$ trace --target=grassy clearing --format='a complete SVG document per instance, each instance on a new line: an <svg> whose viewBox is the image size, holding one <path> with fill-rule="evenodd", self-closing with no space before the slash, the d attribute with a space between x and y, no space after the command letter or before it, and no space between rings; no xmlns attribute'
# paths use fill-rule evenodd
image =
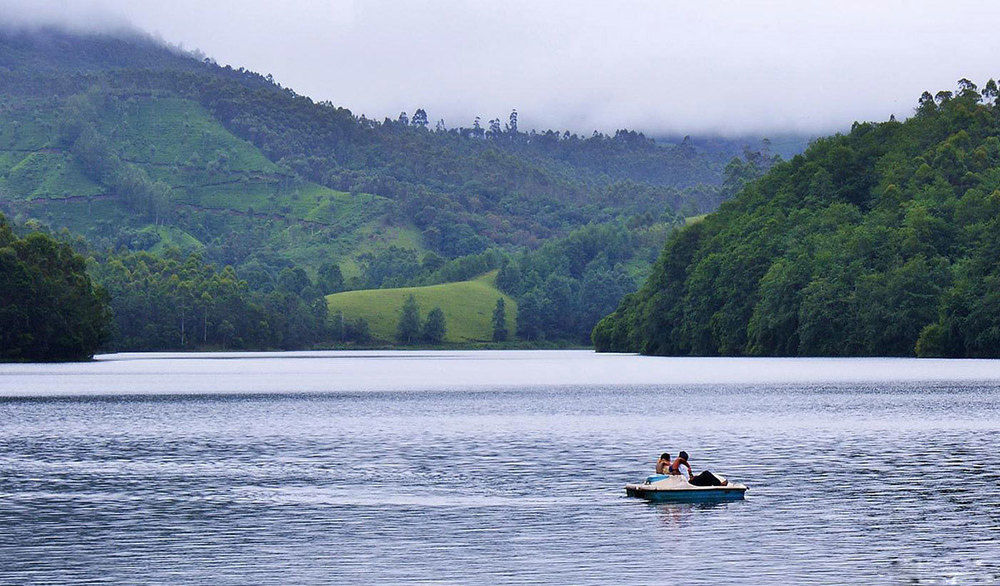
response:
<svg viewBox="0 0 1000 586"><path fill-rule="evenodd" d="M204 248L203 244L193 236L179 228L167 226L148 226L139 231L143 233L154 233L158 235L160 239L149 251L158 254L169 248L178 248L185 252L197 252Z"/></svg>
<svg viewBox="0 0 1000 586"><path fill-rule="evenodd" d="M419 230L413 226L386 226L379 223L370 223L358 230L357 256L391 246L395 246L400 248L414 250L419 253L424 251Z"/></svg>
<svg viewBox="0 0 1000 586"><path fill-rule="evenodd" d="M103 232L107 233L117 227L130 225L134 220L134 216L125 210L117 202L110 200L66 200L47 198L36 198L31 200L9 201L0 201L10 217L20 217L20 222L33 217L45 224L58 228L64 227L77 234L86 235Z"/></svg>
<svg viewBox="0 0 1000 586"><path fill-rule="evenodd" d="M149 98L129 102L122 112L107 120L106 134L115 134L122 157L127 159L158 164L189 165L201 166L212 164L220 168L271 173L278 171L278 167L251 144L233 135L216 121L198 103L178 98Z"/></svg>
<svg viewBox="0 0 1000 586"><path fill-rule="evenodd" d="M0 180L13 197L19 199L48 198L62 198L70 196L89 196L102 193L104 189L86 177L72 159L63 153L53 153L37 152L24 155L19 161L8 169Z"/></svg>
<svg viewBox="0 0 1000 586"><path fill-rule="evenodd" d="M701 221L709 214L700 214L702 215L691 216L685 218L685 225L690 225Z"/></svg>
<svg viewBox="0 0 1000 586"><path fill-rule="evenodd" d="M0 104L0 150L15 150L24 151L37 150L48 146L55 132L56 119L54 102L47 100L24 99L17 104Z"/></svg>
<svg viewBox="0 0 1000 586"><path fill-rule="evenodd" d="M516 302L495 287L496 270L472 280L421 287L349 291L326 296L331 312L342 311L346 319L365 318L369 323L372 335L379 340L390 341L394 339L399 315L404 301L412 294L416 298L423 319L433 307L440 307L445 315L447 329L445 342L455 343L491 341L492 337L492 314L498 297L504 298L507 310L508 332L516 332Z"/></svg>
<svg viewBox="0 0 1000 586"><path fill-rule="evenodd" d="M376 220L360 227L356 232L351 235L352 240L342 249L348 253L335 260L340 264L342 273L346 279L357 277L362 275L362 266L358 258L367 253L372 253L390 246L414 250L421 256L426 250L422 243L422 238L419 230L413 226L386 226Z"/></svg>
<svg viewBox="0 0 1000 586"><path fill-rule="evenodd" d="M0 193L13 200L28 200L38 198L64 198L68 196L87 196L102 193L104 189L87 178L72 158L65 153L51 150L57 119L53 102L41 100L26 100L22 104L0 107Z"/></svg>
<svg viewBox="0 0 1000 586"><path fill-rule="evenodd" d="M284 217L290 220L302 220L350 228L371 218L379 211L386 200L377 196L363 194L355 195L330 189L310 182L281 181L270 179L256 179L243 177L242 180L177 189L182 202L209 208L259 213Z"/></svg>

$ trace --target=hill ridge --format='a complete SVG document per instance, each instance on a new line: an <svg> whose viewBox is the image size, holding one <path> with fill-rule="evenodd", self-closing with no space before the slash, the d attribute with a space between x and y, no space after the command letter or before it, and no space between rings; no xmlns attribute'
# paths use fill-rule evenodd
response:
<svg viewBox="0 0 1000 586"><path fill-rule="evenodd" d="M991 79L980 92L973 82L962 79L956 92L923 93L914 116L902 122L856 123L849 133L816 140L803 154L778 165L703 220L677 231L669 240L646 283L593 329L593 340L598 350L690 355L856 356L866 355L1000 357L1000 306L995 292L1000 279L1000 91Z"/></svg>

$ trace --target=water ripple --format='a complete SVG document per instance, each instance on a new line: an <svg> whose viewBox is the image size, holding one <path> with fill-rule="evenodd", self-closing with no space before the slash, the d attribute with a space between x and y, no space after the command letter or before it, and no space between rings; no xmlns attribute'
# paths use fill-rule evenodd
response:
<svg viewBox="0 0 1000 586"><path fill-rule="evenodd" d="M995 384L875 384L517 387L486 391L147 397L3 400L0 412L0 583L327 583L386 581L450 583L595 583L676 580L803 583L906 582L986 583L1000 581L1000 392ZM648 474L659 451L691 451L695 468L709 467L752 486L745 501L720 505L654 505L624 497L623 484Z"/></svg>

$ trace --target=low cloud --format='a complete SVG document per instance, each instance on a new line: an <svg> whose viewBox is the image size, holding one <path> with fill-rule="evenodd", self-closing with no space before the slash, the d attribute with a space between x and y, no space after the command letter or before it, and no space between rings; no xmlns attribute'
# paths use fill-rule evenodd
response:
<svg viewBox="0 0 1000 586"><path fill-rule="evenodd" d="M140 32L121 11L110 3L97 0L65 0L61 1L43 0L36 1L26 0L0 0L0 25L8 28L29 30L34 28L52 26L78 33L94 33L119 34Z"/></svg>
<svg viewBox="0 0 1000 586"><path fill-rule="evenodd" d="M627 127L655 134L671 133L826 132L849 128L851 121L909 116L921 91L951 88L961 76L980 81L999 74L994 57L1000 53L999 4L966 1L804 2L790 0L765 2L578 1L573 3L361 0L357 1L185 0L92 0L88 2L0 2L0 20L22 24L57 23L80 30L119 30L127 23L188 48L197 48L221 62L269 73L296 91L377 118L425 107L433 121L442 117L449 126L468 125L478 114L485 120L519 109L523 126L567 128L583 133Z"/></svg>

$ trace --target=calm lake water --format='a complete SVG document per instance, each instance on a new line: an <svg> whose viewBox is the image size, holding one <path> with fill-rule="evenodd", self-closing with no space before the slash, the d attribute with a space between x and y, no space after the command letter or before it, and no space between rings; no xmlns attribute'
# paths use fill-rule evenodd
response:
<svg viewBox="0 0 1000 586"><path fill-rule="evenodd" d="M0 583L67 582L295 583L376 581L601 583L707 580L744 583L917 582L984 583L1000 581L1000 363L989 361L927 361L884 359L671 359L561 351L557 352L385 352L104 356L92 363L64 365L0 365ZM751 486L745 501L712 506L653 504L626 498L622 487L649 474L660 451L688 450L696 470L708 468Z"/></svg>

